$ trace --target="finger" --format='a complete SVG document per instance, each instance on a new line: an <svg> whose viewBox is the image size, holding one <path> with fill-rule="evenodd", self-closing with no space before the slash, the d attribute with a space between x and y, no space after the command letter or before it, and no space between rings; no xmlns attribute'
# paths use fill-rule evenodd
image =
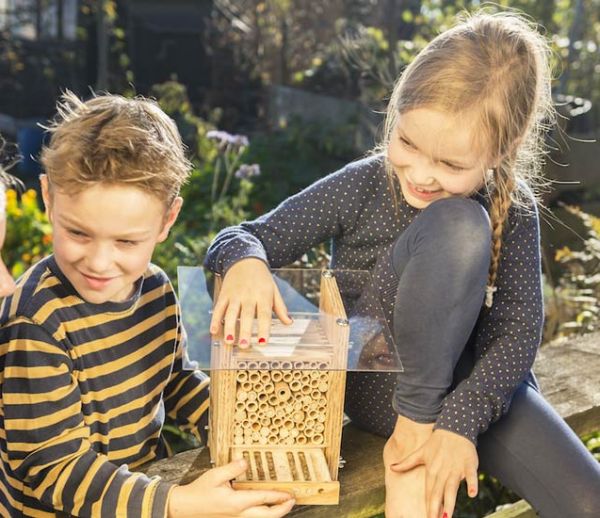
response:
<svg viewBox="0 0 600 518"><path fill-rule="evenodd" d="M451 518L455 507L457 495L460 484L460 477L453 477L447 480L446 486L444 490L443 503L443 510L446 515L448 515L443 518Z"/></svg>
<svg viewBox="0 0 600 518"><path fill-rule="evenodd" d="M281 322L287 325L291 325L293 323L293 319L289 316L289 312L277 287L278 286L274 286L274 293L273 310Z"/></svg>
<svg viewBox="0 0 600 518"><path fill-rule="evenodd" d="M254 507L246 510L241 513L242 518L279 518L289 513L295 504L295 499L291 499L284 502L268 507L264 506Z"/></svg>
<svg viewBox="0 0 600 518"><path fill-rule="evenodd" d="M467 491L469 497L474 498L478 493L478 479L477 470L472 470L468 472L466 477Z"/></svg>
<svg viewBox="0 0 600 518"><path fill-rule="evenodd" d="M234 497L236 506L242 509L248 509L258 507L264 507L284 503L288 503L289 499L293 499L293 495L287 492L271 490L245 490L241 489L235 491Z"/></svg>
<svg viewBox="0 0 600 518"><path fill-rule="evenodd" d="M444 481L443 477L436 477L426 494L428 505L428 518L439 518L440 513L442 505L443 492L444 488Z"/></svg>
<svg viewBox="0 0 600 518"><path fill-rule="evenodd" d="M224 316L227 306L227 302L225 297L220 297L217 301L213 308L213 312L210 324L210 334L216 335L219 331L221 327L221 321L223 320Z"/></svg>
<svg viewBox="0 0 600 518"><path fill-rule="evenodd" d="M425 464L424 455L424 450L422 447L417 450L400 461L391 465L390 467L392 471L401 472L407 471L415 467L420 465Z"/></svg>
<svg viewBox="0 0 600 518"><path fill-rule="evenodd" d="M269 339L272 320L272 310L270 302L268 304L260 303L257 308L257 338L259 345L263 345L267 343Z"/></svg>
<svg viewBox="0 0 600 518"><path fill-rule="evenodd" d="M228 306L225 315L224 333L223 334L225 343L229 344L233 344L235 340L237 321L240 309L240 302L231 302Z"/></svg>
<svg viewBox="0 0 600 518"><path fill-rule="evenodd" d="M242 307L240 318L240 322L238 342L239 347L243 349L249 347L250 341L251 332L255 314L255 304L251 303L246 305Z"/></svg>
<svg viewBox="0 0 600 518"><path fill-rule="evenodd" d="M223 466L210 469L205 475L208 480L209 484L215 487L222 485L234 479L245 472L247 468L247 464L245 460L241 460L233 461Z"/></svg>

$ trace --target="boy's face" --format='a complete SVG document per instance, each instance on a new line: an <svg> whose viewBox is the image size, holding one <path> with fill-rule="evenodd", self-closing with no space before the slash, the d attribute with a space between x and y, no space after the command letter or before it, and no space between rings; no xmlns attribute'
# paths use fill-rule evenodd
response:
<svg viewBox="0 0 600 518"><path fill-rule="evenodd" d="M181 208L182 198L177 198L165 215L165 207L156 197L137 188L123 184L96 184L73 195L54 189L50 194L47 177L42 178L42 192L50 220L53 226L53 242L55 259L61 270L84 300L91 303L117 302L126 300L132 293L134 284L144 273L147 268L156 244L165 240Z"/></svg>

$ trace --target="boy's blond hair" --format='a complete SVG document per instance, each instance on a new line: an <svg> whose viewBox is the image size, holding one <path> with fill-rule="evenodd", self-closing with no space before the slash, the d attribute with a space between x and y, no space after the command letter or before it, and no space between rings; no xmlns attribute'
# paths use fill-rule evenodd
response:
<svg viewBox="0 0 600 518"><path fill-rule="evenodd" d="M125 184L137 187L154 195L169 207L178 194L181 187L189 176L191 165L185 156L184 146L174 121L167 116L154 101L139 97L131 99L112 94L99 95L82 102L73 92L66 91L57 104L57 118L46 128L51 134L50 143L42 149L41 162L49 179L49 185L64 192L75 193L95 183Z"/></svg>

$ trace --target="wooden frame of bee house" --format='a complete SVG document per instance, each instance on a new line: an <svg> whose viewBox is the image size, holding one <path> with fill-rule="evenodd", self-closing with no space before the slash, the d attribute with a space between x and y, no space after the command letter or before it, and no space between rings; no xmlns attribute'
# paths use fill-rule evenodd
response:
<svg viewBox="0 0 600 518"><path fill-rule="evenodd" d="M242 350L236 346L226 345L220 337L214 336L211 357L211 375L209 445L212 463L221 466L233 460L244 458L248 465L247 472L232 482L234 488L273 489L294 493L298 505L335 505L339 503L339 485L338 481L349 334L348 322L334 273L328 269L321 272L318 317L300 324L301 318L296 319L292 327L281 326L290 335L301 333L303 342L315 345L308 351L300 352L290 357L265 356L257 347ZM214 301L218 298L220 278L216 279Z"/></svg>

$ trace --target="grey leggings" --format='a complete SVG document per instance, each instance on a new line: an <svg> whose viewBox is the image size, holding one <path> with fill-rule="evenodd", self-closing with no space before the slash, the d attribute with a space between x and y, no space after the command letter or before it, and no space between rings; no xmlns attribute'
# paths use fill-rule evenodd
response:
<svg viewBox="0 0 600 518"><path fill-rule="evenodd" d="M444 396L460 381L468 376L474 364L474 351L466 345L481 310L489 263L489 222L481 205L470 199L454 198L433 203L404 231L392 249L392 264L398 279L398 294L395 305L393 330L396 343L411 347L414 354L400 354L405 371L400 375L385 373L348 373L346 397L346 413L357 426L387 437L392 433L397 415L391 403L400 404L404 414L423 422L434 422ZM477 448L481 470L493 476L530 503L542 518L583 518L600 516L600 465L542 395L532 372L515 392L508 412L479 436ZM427 326L420 325L422 308L429 308L437 313ZM438 283L423 282L423 277L434 275Z"/></svg>

